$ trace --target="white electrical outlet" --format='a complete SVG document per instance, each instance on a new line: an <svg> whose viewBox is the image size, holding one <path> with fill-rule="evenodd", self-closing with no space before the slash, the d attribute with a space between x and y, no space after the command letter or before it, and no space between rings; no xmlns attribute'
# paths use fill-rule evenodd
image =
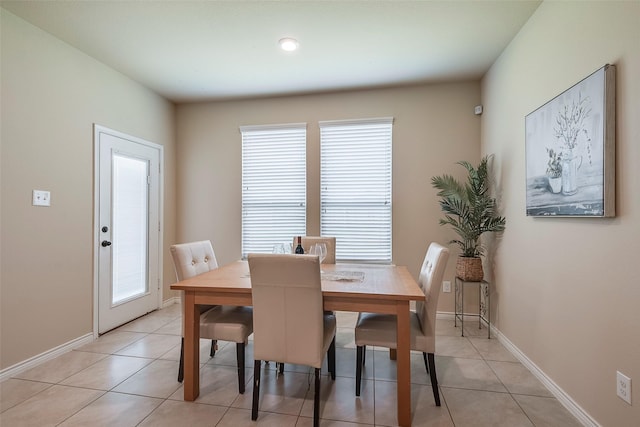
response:
<svg viewBox="0 0 640 427"><path fill-rule="evenodd" d="M448 293L452 292L451 291L451 282L449 281L443 281L443 292Z"/></svg>
<svg viewBox="0 0 640 427"><path fill-rule="evenodd" d="M617 395L631 406L631 379L625 375L618 371L617 372L617 377L616 381L617 387Z"/></svg>
<svg viewBox="0 0 640 427"><path fill-rule="evenodd" d="M33 190L33 194L32 203L33 206L50 206L50 193L49 191L39 190Z"/></svg>

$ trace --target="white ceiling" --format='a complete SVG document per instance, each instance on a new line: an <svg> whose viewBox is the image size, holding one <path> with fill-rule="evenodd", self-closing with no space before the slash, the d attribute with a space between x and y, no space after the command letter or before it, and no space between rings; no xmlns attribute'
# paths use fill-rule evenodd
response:
<svg viewBox="0 0 640 427"><path fill-rule="evenodd" d="M49 0L16 1L1 0L2 7L175 102L185 102L306 93L436 82L480 79L540 4L539 0L457 1L192 1L182 0L128 1ZM300 42L300 49L293 54L280 51L276 42L282 37L294 37Z"/></svg>

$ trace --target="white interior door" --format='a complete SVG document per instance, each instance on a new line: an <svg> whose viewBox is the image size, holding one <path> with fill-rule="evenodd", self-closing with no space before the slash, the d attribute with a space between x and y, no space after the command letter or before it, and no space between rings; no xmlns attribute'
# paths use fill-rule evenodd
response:
<svg viewBox="0 0 640 427"><path fill-rule="evenodd" d="M158 308L160 300L160 218L159 214L160 200L160 161L162 157L162 147L97 125L95 129L96 153L97 212L95 241L97 258L97 320L99 333L103 333Z"/></svg>

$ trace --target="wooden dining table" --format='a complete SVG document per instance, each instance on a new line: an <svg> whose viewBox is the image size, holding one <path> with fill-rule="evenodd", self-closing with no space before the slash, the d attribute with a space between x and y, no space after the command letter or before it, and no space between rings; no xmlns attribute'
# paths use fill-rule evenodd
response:
<svg viewBox="0 0 640 427"><path fill-rule="evenodd" d="M409 320L410 302L424 299L425 295L405 266L364 264L339 264L322 264L323 277L322 282L323 305L325 310L384 313L397 315L397 417L399 426L411 426L411 417L410 328ZM237 261L172 285L170 289L184 291L184 400L193 401L199 396L199 312L197 305L227 305L252 306L251 285L248 263L244 261Z"/></svg>

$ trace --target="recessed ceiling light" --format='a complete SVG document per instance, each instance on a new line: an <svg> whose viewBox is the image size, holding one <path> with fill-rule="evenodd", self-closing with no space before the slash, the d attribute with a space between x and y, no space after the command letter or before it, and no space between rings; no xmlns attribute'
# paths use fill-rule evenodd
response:
<svg viewBox="0 0 640 427"><path fill-rule="evenodd" d="M280 48L285 51L290 52L294 51L298 49L299 45L298 41L292 38L283 38L279 40L279 42Z"/></svg>

